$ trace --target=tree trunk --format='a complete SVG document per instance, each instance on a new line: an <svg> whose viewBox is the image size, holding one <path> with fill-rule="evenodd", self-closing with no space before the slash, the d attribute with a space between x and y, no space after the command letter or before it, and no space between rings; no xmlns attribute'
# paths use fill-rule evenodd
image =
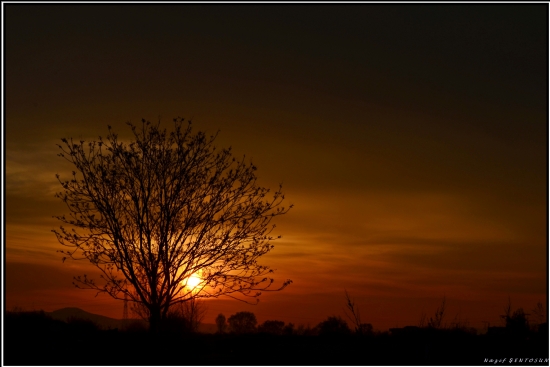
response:
<svg viewBox="0 0 550 367"><path fill-rule="evenodd" d="M158 333L160 329L161 317L161 312L160 307L155 305L151 305L149 309L150 314L149 315L149 331L154 334Z"/></svg>

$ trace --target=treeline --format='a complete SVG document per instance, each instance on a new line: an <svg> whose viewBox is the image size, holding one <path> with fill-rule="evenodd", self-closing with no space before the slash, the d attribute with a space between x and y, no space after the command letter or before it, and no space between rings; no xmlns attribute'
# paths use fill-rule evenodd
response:
<svg viewBox="0 0 550 367"><path fill-rule="evenodd" d="M371 324L362 324L360 329L352 330L344 319L339 316L331 316L313 327L309 325L300 325L296 326L292 323L288 323L278 320L267 320L258 325L255 314L251 312L243 311L232 315L227 319L223 314L219 314L215 320L218 334L222 334L226 333L233 334L250 334L255 333L277 335L304 335L308 336L325 335L350 335L354 334L369 335L373 334L373 329Z"/></svg>
<svg viewBox="0 0 550 367"><path fill-rule="evenodd" d="M6 312L4 320L4 364L9 365L416 365L482 365L485 358L495 359L522 358L548 358L548 332L529 328L527 333L515 333L519 312L511 312L509 323L502 327L507 332L478 335L465 329L453 327L413 326L381 332L372 331L372 327L352 328L344 319L338 316L332 316L312 327L295 325L276 320L268 320L259 324L254 314L249 312L238 312L226 318L222 315L216 318L218 332L214 334L195 333L181 327L187 325L184 320L178 325L176 315L171 318L173 327L157 334L150 333L146 327L119 329L102 329L93 321L74 318L63 321L53 319L43 311L30 312Z"/></svg>

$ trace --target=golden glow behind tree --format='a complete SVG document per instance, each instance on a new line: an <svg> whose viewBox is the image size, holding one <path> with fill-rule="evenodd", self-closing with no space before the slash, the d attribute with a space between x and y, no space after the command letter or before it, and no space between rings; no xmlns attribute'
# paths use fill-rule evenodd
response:
<svg viewBox="0 0 550 367"><path fill-rule="evenodd" d="M56 217L65 225L72 227L53 231L62 245L70 248L61 252L71 259L87 259L101 270L101 285L86 276L75 277L75 286L105 293L119 300L126 297L148 309L151 330L156 330L172 305L190 300L224 295L243 300L249 297L257 300L263 290L281 290L292 281L286 280L280 287L271 289L274 280L266 276L274 270L257 263L258 259L273 248L271 232L275 225L270 223L273 217L284 214L292 207L281 207L284 196L280 187L275 193L269 194L270 190L256 185L255 165L233 158L231 148L219 150L213 145L216 136L207 137L203 132L193 133L190 122L185 126L183 118L174 120L174 130L169 132L143 119L141 129L129 123L135 139L129 143L121 142L109 126L108 138L90 142L62 139L60 156L72 163L76 169L71 180L63 181L57 176L64 190L56 195L66 203L71 215ZM193 286L188 285L189 279L193 279Z"/></svg>

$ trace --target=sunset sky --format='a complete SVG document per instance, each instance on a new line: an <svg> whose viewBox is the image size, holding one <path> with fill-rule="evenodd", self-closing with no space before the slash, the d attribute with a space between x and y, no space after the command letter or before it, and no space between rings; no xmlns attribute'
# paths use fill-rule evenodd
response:
<svg viewBox="0 0 550 367"><path fill-rule="evenodd" d="M431 316L445 295L448 308L444 321L467 320L471 326L501 325L500 316L511 297L512 307L530 310L547 299L548 55L548 4L478 5L387 4L333 5L35 5L4 4L5 135L5 307L52 310L71 306L121 319L123 303L72 286L72 276L96 273L86 262L61 261L60 245L51 231L61 224L51 216L67 213L63 203L53 196L61 188L54 174L68 175L72 169L57 154L61 137L91 140L107 135L107 124L124 137L130 134L126 121L161 120L169 127L173 117L191 118L196 129L213 133L220 129L217 146L232 146L237 157L246 154L257 165L260 184L274 189L282 182L287 201L295 207L277 221L275 249L260 261L274 268L276 281L294 280L286 290L262 295L259 305L251 306L229 299L209 300L205 322L212 323L220 311L227 316L244 309L255 313L259 322L275 319L312 326L332 315L344 316L345 288L356 301L363 320L379 330L418 324L422 312Z"/></svg>

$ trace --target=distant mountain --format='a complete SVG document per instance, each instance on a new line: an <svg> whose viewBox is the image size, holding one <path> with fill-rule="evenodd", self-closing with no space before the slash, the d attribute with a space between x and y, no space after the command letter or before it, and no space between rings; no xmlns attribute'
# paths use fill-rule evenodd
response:
<svg viewBox="0 0 550 367"><path fill-rule="evenodd" d="M90 320L94 322L103 329L113 329L117 328L122 329L124 324L124 320L111 318L101 315L90 313L79 308L73 307L69 307L53 311L54 312L46 312L54 319L66 322L71 318ZM215 324L210 324L200 323L198 330L201 333L207 333L211 334L216 332L217 328ZM130 319L126 322L127 324L136 322L140 323L144 323L144 320Z"/></svg>
<svg viewBox="0 0 550 367"><path fill-rule="evenodd" d="M96 314L90 313L79 308L72 307L68 307L50 312L47 313L54 319L60 320L66 322L71 318L82 319L89 320L94 322L102 328L107 329L121 328L123 320L110 318L108 317Z"/></svg>

